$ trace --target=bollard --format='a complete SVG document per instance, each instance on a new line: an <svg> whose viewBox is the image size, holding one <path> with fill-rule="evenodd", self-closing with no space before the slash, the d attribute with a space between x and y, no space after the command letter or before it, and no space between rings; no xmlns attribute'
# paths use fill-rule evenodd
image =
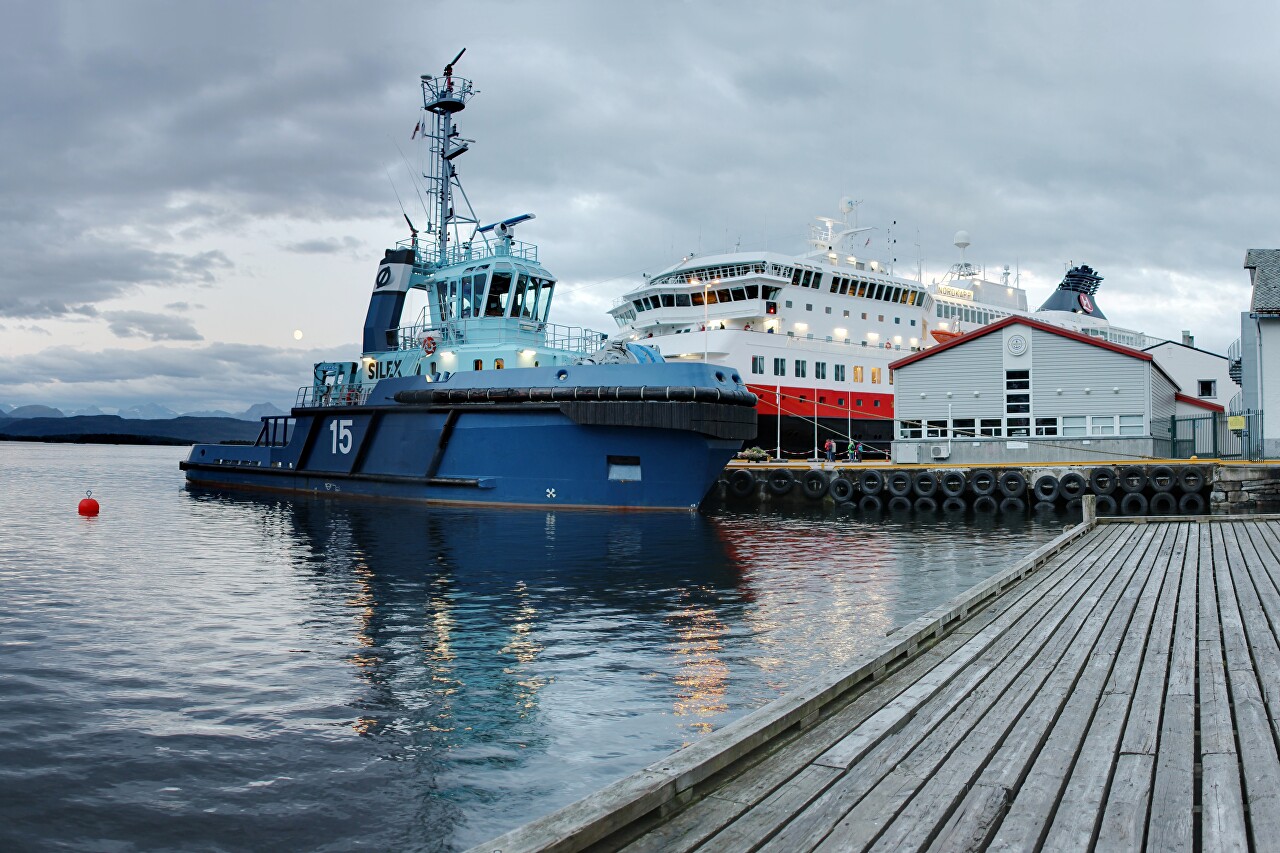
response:
<svg viewBox="0 0 1280 853"><path fill-rule="evenodd" d="M1081 497L1083 516L1083 524L1090 525L1097 523L1097 496L1092 494L1087 494Z"/></svg>

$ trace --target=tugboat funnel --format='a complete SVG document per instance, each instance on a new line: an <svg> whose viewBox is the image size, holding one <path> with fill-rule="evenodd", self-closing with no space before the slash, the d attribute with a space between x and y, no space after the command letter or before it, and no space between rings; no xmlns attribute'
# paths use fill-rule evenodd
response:
<svg viewBox="0 0 1280 853"><path fill-rule="evenodd" d="M397 347L396 331L399 326L407 291L410 285L415 253L412 249L385 250L376 276L363 331L363 351L367 353L392 350Z"/></svg>

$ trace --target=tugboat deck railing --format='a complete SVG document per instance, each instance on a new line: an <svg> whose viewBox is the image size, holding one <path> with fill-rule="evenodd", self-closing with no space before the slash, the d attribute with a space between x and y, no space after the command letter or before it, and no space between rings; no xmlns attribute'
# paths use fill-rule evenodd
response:
<svg viewBox="0 0 1280 853"><path fill-rule="evenodd" d="M486 241L481 239L465 243L450 244L442 255L437 245L411 240L400 241L397 246L402 249L412 249L415 253L417 272L427 274L440 267L496 258L514 258L538 264L538 251L536 244L515 240L504 241L500 240Z"/></svg>
<svg viewBox="0 0 1280 853"><path fill-rule="evenodd" d="M453 321L443 324L413 324L395 329L396 350L415 350L430 338L436 349L444 347L466 347L489 348L516 346L557 350L583 355L594 352L604 345L608 335L588 329L517 318L477 318Z"/></svg>
<svg viewBox="0 0 1280 853"><path fill-rule="evenodd" d="M366 402L372 389L373 385L343 384L345 385L325 386L322 390L310 385L299 387L294 407L300 408L315 407L340 407L361 405Z"/></svg>

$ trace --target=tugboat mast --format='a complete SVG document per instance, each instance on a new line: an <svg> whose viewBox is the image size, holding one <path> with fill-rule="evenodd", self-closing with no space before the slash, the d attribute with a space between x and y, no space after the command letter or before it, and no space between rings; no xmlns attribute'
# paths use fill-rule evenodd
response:
<svg viewBox="0 0 1280 853"><path fill-rule="evenodd" d="M470 141L460 138L453 116L465 109L467 103L475 93L471 81L453 75L453 68L465 52L465 48L445 66L442 76L421 75L424 102L423 109L432 114L430 131L423 134L432 140L430 164L423 177L434 183L434 192L437 197L435 257L426 257L427 266L444 266L462 259L462 249L450 250L450 233L452 228L454 242L460 247L471 239L462 240L460 230L463 225L477 226L478 222L458 179L453 160L468 150ZM455 187L467 209L467 216L455 211L453 201Z"/></svg>

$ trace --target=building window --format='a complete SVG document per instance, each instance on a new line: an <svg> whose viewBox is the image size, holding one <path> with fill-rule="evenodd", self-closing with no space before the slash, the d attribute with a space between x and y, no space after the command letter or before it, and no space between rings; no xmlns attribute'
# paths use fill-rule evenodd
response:
<svg viewBox="0 0 1280 853"><path fill-rule="evenodd" d="M1202 398L1207 398L1216 397L1216 380L1198 380L1199 389L1198 396Z"/></svg>
<svg viewBox="0 0 1280 853"><path fill-rule="evenodd" d="M773 371L775 376L786 376L786 358L774 358L773 363Z"/></svg>
<svg viewBox="0 0 1280 853"><path fill-rule="evenodd" d="M994 419L981 419L979 432L981 436L988 437L1001 437L1003 433L1002 419L996 418Z"/></svg>
<svg viewBox="0 0 1280 853"><path fill-rule="evenodd" d="M794 363L794 376L798 378L805 378L807 371L807 361L798 359Z"/></svg>
<svg viewBox="0 0 1280 853"><path fill-rule="evenodd" d="M764 374L764 356L753 356L752 359L751 372L754 374Z"/></svg>
<svg viewBox="0 0 1280 853"><path fill-rule="evenodd" d="M1112 435L1116 434L1115 423L1115 417L1110 415L1104 416L1096 416L1089 416L1090 428L1090 435Z"/></svg>
<svg viewBox="0 0 1280 853"><path fill-rule="evenodd" d="M1026 437L1030 435L1030 418L1023 417L1006 419L1007 435L1010 437Z"/></svg>
<svg viewBox="0 0 1280 853"><path fill-rule="evenodd" d="M976 436L976 428L974 419L954 419L952 422L952 433L954 438L971 438Z"/></svg>
<svg viewBox="0 0 1280 853"><path fill-rule="evenodd" d="M926 422L925 438L944 438L948 437L948 428L946 420L930 420Z"/></svg>
<svg viewBox="0 0 1280 853"><path fill-rule="evenodd" d="M871 384L881 384L881 368L877 367L873 367L871 370Z"/></svg>
<svg viewBox="0 0 1280 853"><path fill-rule="evenodd" d="M1008 437L1025 437L1031 435L1031 420L1030 370L1008 370L1006 374L1006 414L1019 416L1006 418L1006 429Z"/></svg>
<svg viewBox="0 0 1280 853"><path fill-rule="evenodd" d="M1119 435L1136 436L1145 435L1144 418L1142 415L1119 415Z"/></svg>
<svg viewBox="0 0 1280 853"><path fill-rule="evenodd" d="M902 439L918 439L922 437L920 421L901 421L899 424L899 434Z"/></svg>
<svg viewBox="0 0 1280 853"><path fill-rule="evenodd" d="M1043 418L1039 417L1035 419L1035 436L1054 436L1058 435L1058 421L1056 417L1050 418Z"/></svg>
<svg viewBox="0 0 1280 853"><path fill-rule="evenodd" d="M1081 437L1087 435L1087 418L1084 416L1065 416L1061 418L1061 435L1065 437Z"/></svg>
<svg viewBox="0 0 1280 853"><path fill-rule="evenodd" d="M864 368L858 364L853 367L853 382L858 383L864 382Z"/></svg>
<svg viewBox="0 0 1280 853"><path fill-rule="evenodd" d="M834 381L841 382L845 381L846 375L845 365L841 364L836 364L834 367Z"/></svg>
<svg viewBox="0 0 1280 853"><path fill-rule="evenodd" d="M826 378L826 362L815 362L815 371L814 378L820 380Z"/></svg>

